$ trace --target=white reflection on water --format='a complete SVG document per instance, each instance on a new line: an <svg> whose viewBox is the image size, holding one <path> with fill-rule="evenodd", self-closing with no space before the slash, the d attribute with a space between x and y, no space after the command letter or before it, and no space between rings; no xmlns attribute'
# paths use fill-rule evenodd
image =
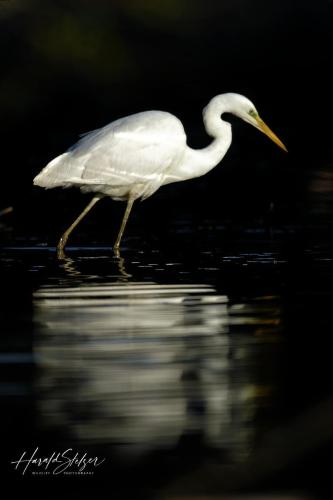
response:
<svg viewBox="0 0 333 500"><path fill-rule="evenodd" d="M211 285L181 284L160 285L144 282L113 283L81 285L76 287L42 287L34 295L36 331L35 352L39 368L37 385L40 418L43 426L61 428L81 442L112 444L121 450L142 451L175 446L181 437L187 435L200 435L207 446L226 448L235 459L247 455L253 436L253 419L257 401L266 391L256 383L252 372L258 339L253 335L275 330L279 322L276 308L259 301L254 305L237 304L229 305L227 296L218 294ZM233 325L250 328L250 332L229 332Z"/></svg>

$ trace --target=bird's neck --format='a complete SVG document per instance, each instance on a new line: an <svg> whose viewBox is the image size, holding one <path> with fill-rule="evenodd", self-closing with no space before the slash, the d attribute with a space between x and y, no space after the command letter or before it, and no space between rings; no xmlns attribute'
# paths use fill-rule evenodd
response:
<svg viewBox="0 0 333 500"><path fill-rule="evenodd" d="M215 139L219 139L226 136L230 137L231 142L231 126L229 122L224 121L221 117L223 113L231 111L229 101L224 97L226 96L222 94L217 96L213 98L203 110L203 119L206 131L209 135Z"/></svg>
<svg viewBox="0 0 333 500"><path fill-rule="evenodd" d="M220 163L230 146L232 138L231 124L221 119L221 115L228 110L227 105L222 98L222 95L212 99L208 105L203 111L203 119L206 131L214 140L206 147L199 150L193 149L188 147L185 153L183 160L178 167L181 171L178 175L184 180L204 175Z"/></svg>
<svg viewBox="0 0 333 500"><path fill-rule="evenodd" d="M230 123L220 120L219 129L219 135L216 135L212 142L205 148L198 150L191 150L189 154L192 162L192 168L196 168L196 177L202 176L211 170L220 163L230 146L232 137L231 127Z"/></svg>
<svg viewBox="0 0 333 500"><path fill-rule="evenodd" d="M223 95L221 95L212 99L203 111L203 119L206 131L214 140L205 148L199 150L188 147L186 149L183 158L179 161L178 165L171 169L165 177L163 184L168 184L174 182L186 180L204 175L218 165L223 158L229 148L232 139L231 124L221 119L222 114L229 111L228 104Z"/></svg>

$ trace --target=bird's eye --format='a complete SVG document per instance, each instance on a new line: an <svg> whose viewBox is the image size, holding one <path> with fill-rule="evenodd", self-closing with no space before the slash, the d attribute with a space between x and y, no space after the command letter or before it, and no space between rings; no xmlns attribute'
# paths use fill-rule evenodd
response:
<svg viewBox="0 0 333 500"><path fill-rule="evenodd" d="M257 117L257 113L254 109L250 109L248 113L251 117L255 118Z"/></svg>

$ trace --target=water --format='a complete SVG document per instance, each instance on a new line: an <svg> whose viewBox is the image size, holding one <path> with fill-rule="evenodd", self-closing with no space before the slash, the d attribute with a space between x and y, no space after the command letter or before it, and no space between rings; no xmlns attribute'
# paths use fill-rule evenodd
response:
<svg viewBox="0 0 333 500"><path fill-rule="evenodd" d="M213 491L261 488L294 488L313 491L325 469L325 454L315 455L331 436L327 419L332 417L330 354L325 346L331 321L330 308L331 299L332 251L325 238L323 225L242 228L236 238L226 237L225 227L216 221L201 221L199 242L195 233L188 231L188 222L179 220L175 231L175 240L167 246L162 242L140 247L139 235L132 236L120 257L112 256L111 246L69 247L65 261L56 261L54 248L32 241L16 241L3 245L1 252L2 282L1 320L2 338L0 398L4 409L2 427L6 429L9 460L17 460L24 449L31 452L38 446L43 456L69 448L103 458L104 462L95 469L90 485L111 482L115 498L146 498L163 490L180 478L175 491L193 491L216 466L221 467L219 478L212 476ZM7 462L7 470L14 481L37 480L29 471L24 476ZM310 471L313 479L304 479L304 471ZM182 479L190 471L191 482ZM309 433L318 437L309 441ZM198 470L197 482L193 470Z"/></svg>
<svg viewBox="0 0 333 500"><path fill-rule="evenodd" d="M36 338L34 352L40 368L46 367L37 381L41 422L47 426L52 422L72 435L81 443L112 443L120 453L142 454L159 449L173 449L184 435L201 434L207 446L227 449L230 455L237 458L247 454L252 441L255 426L252 422L260 401L270 395L272 382L268 376L257 377L254 372L257 358L267 353L274 364L274 350L266 346L276 342L280 324L278 298L257 297L252 304L237 303L229 304L228 296L219 294L212 286L186 283L158 285L151 282L131 282L91 283L75 287L41 287L34 295ZM259 336L267 336L264 342ZM231 376L237 372L235 380Z"/></svg>

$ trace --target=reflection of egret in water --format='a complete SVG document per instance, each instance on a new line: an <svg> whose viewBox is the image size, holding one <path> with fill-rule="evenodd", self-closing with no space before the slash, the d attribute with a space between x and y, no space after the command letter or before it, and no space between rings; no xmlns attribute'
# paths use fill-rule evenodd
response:
<svg viewBox="0 0 333 500"><path fill-rule="evenodd" d="M235 458L248 452L253 429L249 424L253 418L254 402L258 394L251 369L256 350L251 344L259 342L252 335L259 324L273 325L260 315L260 304L252 311L239 305L229 307L226 295L219 295L211 285L179 284L162 285L146 282L120 282L66 287L41 287L34 296L37 331L35 349L40 367L38 381L40 415L43 425L63 429L79 442L110 444L137 451L175 446L182 436L198 434L207 446L226 448ZM240 325L248 325L251 332L237 332ZM236 327L236 334L232 337L229 330Z"/></svg>
<svg viewBox="0 0 333 500"><path fill-rule="evenodd" d="M83 273L77 268L76 261L72 258L67 257L65 253L63 253L62 259L59 259L59 267L65 271L67 277L72 278L82 277L84 280L88 277L81 274ZM114 253L113 259L117 269L118 273L115 277L118 282L126 282L133 276L127 273L125 259L121 255L119 251ZM90 275L89 278L93 278Z"/></svg>

